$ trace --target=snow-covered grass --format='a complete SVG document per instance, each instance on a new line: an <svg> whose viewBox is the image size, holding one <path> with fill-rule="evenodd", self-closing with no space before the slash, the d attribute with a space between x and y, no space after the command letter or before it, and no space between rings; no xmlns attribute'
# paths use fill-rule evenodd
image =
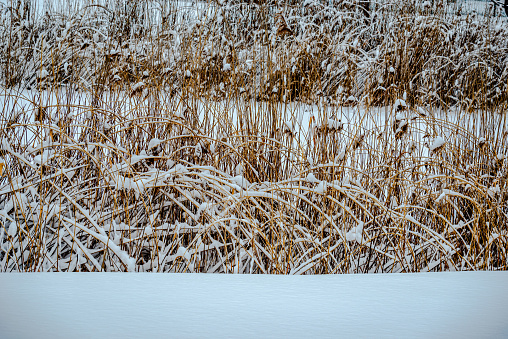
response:
<svg viewBox="0 0 508 339"><path fill-rule="evenodd" d="M329 6L316 1L276 7L264 2L247 5L234 0L221 4L200 2L195 14L179 11L178 2L161 9L151 2L106 2L66 14L53 11L41 17L28 15L21 0L17 7L2 11L3 56L0 128L0 267L2 271L127 271L261 273L296 274L503 269L507 268L508 177L506 111L508 103L507 28L505 18L491 12L482 16L451 12L437 0L431 7L414 1L382 2L366 16L355 0ZM162 21L156 25L146 14L158 10Z"/></svg>
<svg viewBox="0 0 508 339"><path fill-rule="evenodd" d="M324 97L341 105L357 101L369 101L371 105L390 105L405 92L410 103L436 104L445 107L459 104L466 109L490 107L507 104L508 62L508 23L505 15L488 4L481 15L471 9L472 3L461 1L389 1L373 2L370 17L365 17L359 0L343 1L266 1L244 2L239 0L186 2L128 1L76 2L78 7L73 10L60 2L47 7L44 14L31 9L29 0L12 1L12 6L0 6L0 41L1 77L7 87L42 88L71 83L75 87L94 91L98 96L112 88L135 91L183 89L203 96L222 99L229 95L239 95L264 100L315 102Z"/></svg>
<svg viewBox="0 0 508 339"><path fill-rule="evenodd" d="M315 105L253 102L239 99L217 102L178 95L164 97L159 92L143 100L121 92L106 93L99 102L92 104L94 96L64 89L59 92L5 93L1 151L5 167L0 188L1 238L0 267L6 271L112 271L123 270L185 272L277 273L284 274L362 272L405 272L441 270L506 269L507 219L506 114L441 111L409 106L400 98L393 107L384 108L328 106L325 101Z"/></svg>
<svg viewBox="0 0 508 339"><path fill-rule="evenodd" d="M245 276L162 274L141 275L133 274L0 274L0 285L3 291L0 297L0 336L4 339L27 338L152 338L156 337L187 338L338 338L505 338L508 334L508 315L507 272L463 272L452 274L448 273L318 276L294 277L259 275Z"/></svg>

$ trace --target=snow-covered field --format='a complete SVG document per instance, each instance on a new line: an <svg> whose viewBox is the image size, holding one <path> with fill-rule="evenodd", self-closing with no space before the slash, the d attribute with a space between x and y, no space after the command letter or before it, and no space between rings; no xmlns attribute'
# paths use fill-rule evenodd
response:
<svg viewBox="0 0 508 339"><path fill-rule="evenodd" d="M24 1L0 1L0 272L38 272L31 274L0 274L0 338L175 337L307 338L312 337L508 338L508 272L420 273L431 271L504 271L508 269L508 29L506 15L484 1L394 1L380 1L367 13L359 0L289 2L280 0L242 4L235 0L206 1L84 1L78 2L36 1L36 11ZM110 272L155 272L149 275L104 273L45 274L39 272ZM235 275L159 274L155 273L230 273ZM323 275L332 273L393 273L373 275Z"/></svg>
<svg viewBox="0 0 508 339"><path fill-rule="evenodd" d="M508 272L462 272L391 275L338 275L296 277L259 275L240 276L178 274L174 275L98 274L0 274L0 338L7 339L39 338L44 339L77 338L310 338L508 338Z"/></svg>

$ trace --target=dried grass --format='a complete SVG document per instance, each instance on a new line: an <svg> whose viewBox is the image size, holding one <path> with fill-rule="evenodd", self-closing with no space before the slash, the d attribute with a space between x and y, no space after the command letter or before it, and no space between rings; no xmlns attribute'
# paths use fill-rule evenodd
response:
<svg viewBox="0 0 508 339"><path fill-rule="evenodd" d="M506 32L495 16L455 16L436 8L424 9L411 0L374 9L367 21L356 1L331 8L312 2L292 21L300 6L273 8L267 2L246 4L231 2L203 21L180 26L179 12L172 6L161 8L162 26L153 26L147 19L145 2L86 7L69 16L51 13L39 20L9 11L10 21L4 21L2 35L10 28L9 47L3 49L4 104L0 117L0 164L5 164L0 181L0 271L142 271L301 274L440 271L445 270L505 270L507 266L508 178L506 112L507 105ZM307 133L298 126L298 113L306 102L317 105ZM349 109L351 122L339 121L343 111Z"/></svg>

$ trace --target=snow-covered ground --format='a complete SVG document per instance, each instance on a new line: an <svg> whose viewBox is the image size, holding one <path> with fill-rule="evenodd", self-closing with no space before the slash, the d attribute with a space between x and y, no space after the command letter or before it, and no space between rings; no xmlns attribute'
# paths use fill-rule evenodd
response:
<svg viewBox="0 0 508 339"><path fill-rule="evenodd" d="M508 338L508 272L459 272L443 273L373 275L339 275L296 277L265 275L246 276L174 274L4 274L0 275L0 337L5 339L26 338L279 338L439 338Z"/></svg>

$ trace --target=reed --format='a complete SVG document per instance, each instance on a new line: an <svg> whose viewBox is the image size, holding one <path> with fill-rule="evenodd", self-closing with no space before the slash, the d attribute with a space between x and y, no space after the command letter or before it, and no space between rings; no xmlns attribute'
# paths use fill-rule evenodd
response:
<svg viewBox="0 0 508 339"><path fill-rule="evenodd" d="M457 5L435 0L433 6L407 1L372 3L367 17L363 1L341 1L329 7L322 2L256 1L198 2L193 8L177 2L134 1L82 3L74 8L55 8L41 15L21 0L2 8L0 21L2 98L0 121L0 271L128 271L304 274L442 271L447 270L503 270L507 269L508 211L508 135L506 116L508 92L506 20L492 9L484 15L463 14Z"/></svg>

